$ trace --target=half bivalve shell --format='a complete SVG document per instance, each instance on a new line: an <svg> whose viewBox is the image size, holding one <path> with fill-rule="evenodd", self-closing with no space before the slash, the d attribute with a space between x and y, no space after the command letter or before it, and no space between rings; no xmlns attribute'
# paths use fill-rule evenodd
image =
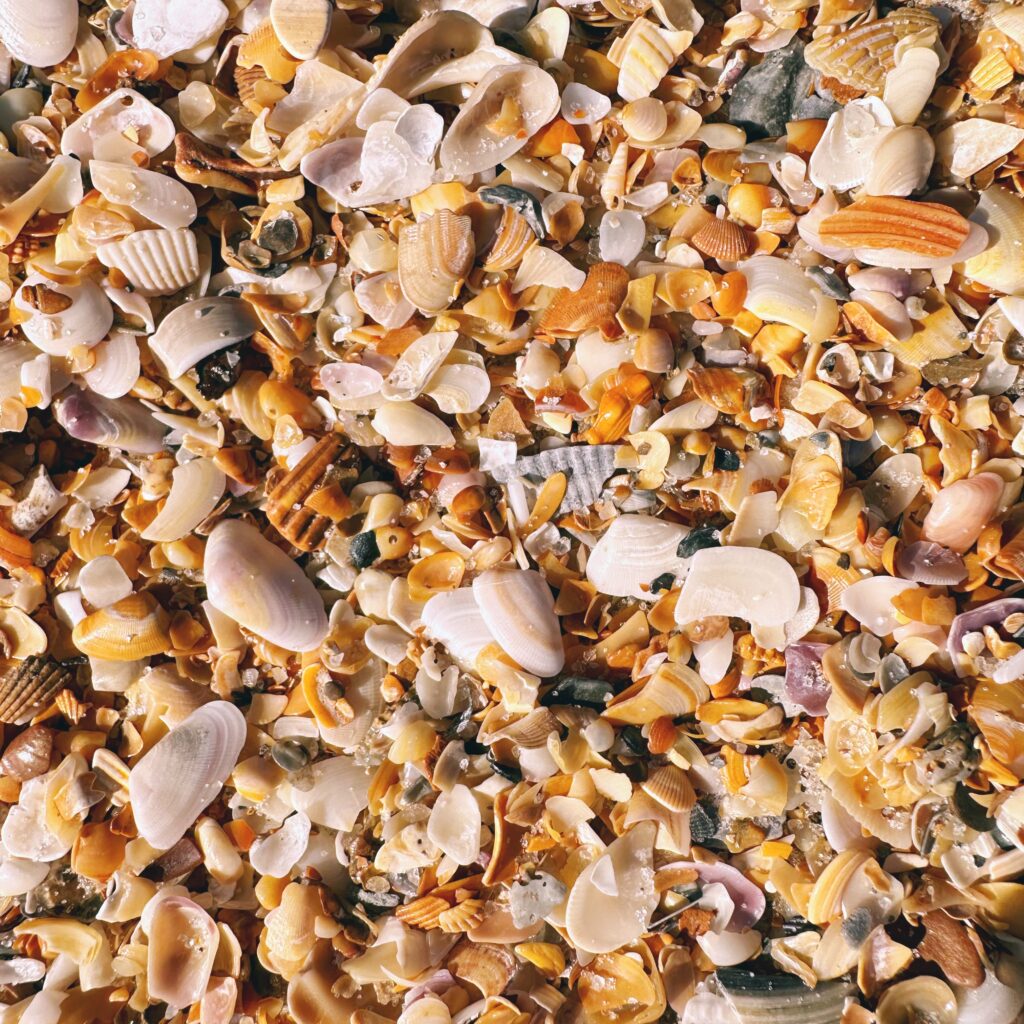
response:
<svg viewBox="0 0 1024 1024"><path fill-rule="evenodd" d="M14 58L28 65L43 68L59 64L67 58L74 47L78 30L78 5L76 0L38 0L34 3L23 0L0 0L0 38L8 51Z"/></svg>
<svg viewBox="0 0 1024 1024"><path fill-rule="evenodd" d="M667 572L678 577L685 574L688 560L677 556L678 546L689 531L686 527L643 515L623 515L615 518L590 553L587 562L587 577L597 588L600 593L652 601L655 597L650 588L655 578Z"/></svg>
<svg viewBox="0 0 1024 1024"><path fill-rule="evenodd" d="M456 297L473 264L475 249L471 218L442 209L419 223L407 226L398 236L398 273L402 291L407 300L424 312L438 312L448 307Z"/></svg>
<svg viewBox="0 0 1024 1024"><path fill-rule="evenodd" d="M200 271L198 250L195 234L187 228L169 229L159 228L135 232L123 239L97 246L97 256L104 265L119 270L138 293L148 297L172 294L196 280Z"/></svg>
<svg viewBox="0 0 1024 1024"><path fill-rule="evenodd" d="M76 624L72 633L72 641L83 654L112 661L132 661L167 652L172 646L167 630L168 614L148 592L138 592L130 595L87 616Z"/></svg>

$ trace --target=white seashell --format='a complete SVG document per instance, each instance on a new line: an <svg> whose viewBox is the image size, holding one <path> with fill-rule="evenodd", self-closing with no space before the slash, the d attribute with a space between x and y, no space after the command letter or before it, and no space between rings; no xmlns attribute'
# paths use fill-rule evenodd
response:
<svg viewBox="0 0 1024 1024"><path fill-rule="evenodd" d="M1002 478L994 472L983 472L971 477L956 480L940 490L935 497L922 525L922 537L962 554L968 551L994 516L1002 501L1004 486Z"/></svg>
<svg viewBox="0 0 1024 1024"><path fill-rule="evenodd" d="M556 6L547 8L532 18L519 36L526 54L541 65L550 60L562 60L565 54L571 29L571 19L568 13L562 8Z"/></svg>
<svg viewBox="0 0 1024 1024"><path fill-rule="evenodd" d="M862 184L871 166L875 150L880 141L894 126L893 118L884 104L876 96L852 101L830 116L825 132L811 156L809 170L811 180L819 189L833 188L845 192Z"/></svg>
<svg viewBox="0 0 1024 1024"><path fill-rule="evenodd" d="M744 618L755 626L767 627L784 625L795 616L800 606L801 598L799 581L791 565L779 555L762 549L719 547L699 550L694 554L676 606L676 621L681 625L714 615Z"/></svg>
<svg viewBox="0 0 1024 1024"><path fill-rule="evenodd" d="M840 596L840 607L877 636L885 637L900 625L891 602L892 598L906 590L918 588L918 584L911 581L885 576L873 576L860 580L843 590Z"/></svg>
<svg viewBox="0 0 1024 1024"><path fill-rule="evenodd" d="M898 125L911 125L915 123L926 105L934 89L941 62L937 53L929 47L911 47L902 51L895 66L887 73L884 86L883 101Z"/></svg>
<svg viewBox="0 0 1024 1024"><path fill-rule="evenodd" d="M154 542L171 542L188 536L214 509L224 493L227 478L210 458L196 458L175 468L172 472L171 488L159 513L141 533L142 539Z"/></svg>
<svg viewBox="0 0 1024 1024"><path fill-rule="evenodd" d="M1013 1024L1024 1007L1024 980L1019 962L1004 957L1000 962L998 971L986 970L985 979L979 988L953 987L958 1006L957 1024Z"/></svg>
<svg viewBox="0 0 1024 1024"><path fill-rule="evenodd" d="M899 340L903 341L909 339L913 333L914 327L904 302L892 294L882 291L866 291L856 288L851 293L851 299L862 304L870 315ZM859 277L856 273L850 277ZM883 270L892 268L875 268Z"/></svg>
<svg viewBox="0 0 1024 1024"><path fill-rule="evenodd" d="M307 815L313 823L342 831L348 831L352 829L360 812L366 807L370 778L351 756L338 756L315 763L309 771L309 777L301 789L293 784L290 788L290 797L293 808Z"/></svg>
<svg viewBox="0 0 1024 1024"><path fill-rule="evenodd" d="M200 707L155 744L132 768L128 785L132 808L139 835L157 850L168 850L184 835L204 808L217 796L234 767L246 737L246 724L241 712L229 702L217 700Z"/></svg>
<svg viewBox="0 0 1024 1024"><path fill-rule="evenodd" d="M304 652L316 649L328 633L328 623L323 603L313 584L287 554L263 537L255 527L236 520L226 520L219 523L209 535L204 556L204 575L209 600L214 607L264 639L289 651Z"/></svg>
<svg viewBox="0 0 1024 1024"><path fill-rule="evenodd" d="M40 0L30 4L22 0L0 0L0 38L8 52L16 59L34 67L46 68L58 64L67 58L74 47L78 31L78 4L73 0Z"/></svg>
<svg viewBox="0 0 1024 1024"><path fill-rule="evenodd" d="M90 392L69 388L53 403L57 421L70 436L94 445L122 449L132 453L149 454L159 451L163 446L166 429L143 404L131 398L108 399Z"/></svg>
<svg viewBox="0 0 1024 1024"><path fill-rule="evenodd" d="M359 80L317 60L306 60L296 68L295 76L289 93L275 104L266 121L267 127L275 132L288 133L300 128L312 119L357 93L361 87Z"/></svg>
<svg viewBox="0 0 1024 1024"><path fill-rule="evenodd" d="M85 564L79 573L78 584L84 599L95 608L103 608L130 595L133 589L131 581L118 561L111 555L102 555Z"/></svg>
<svg viewBox="0 0 1024 1024"><path fill-rule="evenodd" d="M491 569L474 578L473 593L482 616L488 628L505 653L526 671L544 678L556 675L564 665L564 656L558 619L554 611L554 601L547 583L539 573L533 570L514 570L508 571Z"/></svg>
<svg viewBox="0 0 1024 1024"><path fill-rule="evenodd" d="M367 411L379 407L382 403L380 393L384 380L383 376L373 367L351 362L329 363L320 370L320 382L327 392L335 408L350 411Z"/></svg>
<svg viewBox="0 0 1024 1024"><path fill-rule="evenodd" d="M137 47L152 51L160 60L175 57L188 63L202 63L202 60L189 60L187 53L218 35L228 19L228 9L218 0L135 0L131 23L132 36Z"/></svg>
<svg viewBox="0 0 1024 1024"><path fill-rule="evenodd" d="M450 791L439 794L431 811L427 829L428 838L445 854L460 865L469 865L475 862L480 854L482 818L479 805L469 788L457 783Z"/></svg>
<svg viewBox="0 0 1024 1024"><path fill-rule="evenodd" d="M50 867L49 863L30 860L5 854L0 861L0 895L7 897L21 895L29 892L44 881L49 873Z"/></svg>
<svg viewBox="0 0 1024 1024"><path fill-rule="evenodd" d="M978 205L969 220L980 225L988 232L989 244L984 250L967 260L963 272L965 277L986 287L1012 295L1024 291L1024 263L1019 256L1024 248L1024 199L999 186L991 186L981 192Z"/></svg>
<svg viewBox="0 0 1024 1024"><path fill-rule="evenodd" d="M142 95L131 89L117 89L67 127L61 137L61 151L66 155L76 156L86 165L95 157L104 161L124 162L141 149L148 157L154 157L169 147L174 140L175 128L171 119Z"/></svg>
<svg viewBox="0 0 1024 1024"><path fill-rule="evenodd" d="M213 296L194 300L175 307L161 322L157 331L149 340L149 348L169 378L176 379L205 357L250 336L261 327L248 302L228 296Z"/></svg>
<svg viewBox="0 0 1024 1024"><path fill-rule="evenodd" d="M928 132L921 127L906 125L895 128L885 134L874 150L869 169L864 181L864 192L868 195L905 197L926 185L935 155L935 146Z"/></svg>
<svg viewBox="0 0 1024 1024"><path fill-rule="evenodd" d="M602 260L628 266L635 260L643 248L646 236L646 227L644 219L640 214L633 211L611 210L603 215L599 228L599 247Z"/></svg>
<svg viewBox="0 0 1024 1024"><path fill-rule="evenodd" d="M1000 122L975 117L954 124L940 133L936 139L936 148L939 159L956 177L966 179L988 166L1017 147L1024 139L1024 129Z"/></svg>
<svg viewBox="0 0 1024 1024"><path fill-rule="evenodd" d="M560 108L560 98L555 80L546 72L535 66L527 64L494 67L480 80L452 123L441 145L440 162L445 170L456 175L474 174L493 167L519 151L536 132L555 117ZM521 122L517 130L502 134L488 126L500 114L506 99L517 105Z"/></svg>
<svg viewBox="0 0 1024 1024"><path fill-rule="evenodd" d="M650 587L652 580L665 573L683 577L689 564L689 560L677 557L676 550L689 531L686 527L643 515L623 515L614 519L588 555L586 571L587 577L602 594L646 600L654 600Z"/></svg>
<svg viewBox="0 0 1024 1024"><path fill-rule="evenodd" d="M9 985L15 985L35 982L41 980L46 975L46 966L42 961L23 957L16 957L6 961L0 966L0 984Z"/></svg>
<svg viewBox="0 0 1024 1024"><path fill-rule="evenodd" d="M23 168L30 173L23 185L24 191L0 210L0 244L7 245L11 244L31 218L43 207L51 213L66 212L81 202L84 195L79 161L70 157L56 156L42 175L35 174L37 166L35 162L8 155L0 165L8 173L19 174Z"/></svg>
<svg viewBox="0 0 1024 1024"><path fill-rule="evenodd" d="M740 964L756 955L761 947L761 934L752 929L741 933L725 932L717 933L710 931L698 936L697 942L705 956L717 967L727 967Z"/></svg>
<svg viewBox="0 0 1024 1024"><path fill-rule="evenodd" d="M488 398L492 388L491 380L486 371L478 366L466 363L455 363L441 366L430 380L425 392L437 405L441 412L448 414L470 413L478 410Z"/></svg>
<svg viewBox="0 0 1024 1024"><path fill-rule="evenodd" d="M923 486L924 476L922 464L919 456L913 453L902 453L888 458L871 475L863 491L866 504L888 522L896 519L909 507Z"/></svg>
<svg viewBox="0 0 1024 1024"><path fill-rule="evenodd" d="M392 401L410 401L422 393L428 382L450 353L458 338L458 331L431 332L416 339L401 355L381 387L381 396Z"/></svg>
<svg viewBox="0 0 1024 1024"><path fill-rule="evenodd" d="M435 415L411 402L389 402L378 409L371 422L372 427L390 444L416 446L420 445L435 446L448 445L454 443L454 436L448 426Z"/></svg>
<svg viewBox="0 0 1024 1024"><path fill-rule="evenodd" d="M422 622L428 636L444 645L452 656L467 668L472 668L480 651L495 640L480 611L472 588L467 587L436 594L424 604L421 615Z"/></svg>
<svg viewBox="0 0 1024 1024"><path fill-rule="evenodd" d="M173 894L157 899L155 908L148 920L147 991L152 998L178 1008L198 1002L206 991L219 945L220 934L216 924L207 912L190 899Z"/></svg>
<svg viewBox="0 0 1024 1024"><path fill-rule="evenodd" d="M39 274L31 274L13 297L13 305L22 312L28 314L28 319L21 324L22 332L37 348L51 356L65 357L77 346L91 347L105 337L113 324L113 310L107 297L99 286L90 278L83 278L76 284L55 282ZM57 313L46 314L30 306L25 297L25 288L40 285L71 300L71 306Z"/></svg>
<svg viewBox="0 0 1024 1024"><path fill-rule="evenodd" d="M287 878L291 870L303 855L308 845L311 828L310 818L300 811L286 818L281 827L268 836L261 837L254 842L249 853L249 860L254 870L260 874L278 878Z"/></svg>
<svg viewBox="0 0 1024 1024"><path fill-rule="evenodd" d="M397 270L366 277L355 286L354 294L360 309L379 325L389 329L395 329L405 325L416 312L416 308L405 296L402 291Z"/></svg>
<svg viewBox="0 0 1024 1024"><path fill-rule="evenodd" d="M651 95L676 61L693 39L691 31L669 31L644 18L640 17L633 21L626 33L614 41L608 52L608 58L619 67L617 93L626 101L634 101Z"/></svg>
<svg viewBox="0 0 1024 1024"><path fill-rule="evenodd" d="M127 164L93 160L89 167L92 184L110 202L130 207L148 220L162 228L171 229L188 227L197 217L197 206L194 198L186 186L169 175L143 169Z"/></svg>
<svg viewBox="0 0 1024 1024"><path fill-rule="evenodd" d="M575 948L591 953L611 952L637 939L646 931L658 901L654 886L653 849L657 828L652 822L640 822L613 842L601 856L582 871L570 891L566 905L565 926L570 940Z"/></svg>
<svg viewBox="0 0 1024 1024"><path fill-rule="evenodd" d="M333 5L327 0L270 0L270 20L276 36L285 50L297 59L304 61L314 59L325 42L331 25Z"/></svg>
<svg viewBox="0 0 1024 1024"><path fill-rule="evenodd" d="M808 335L827 338L834 330L838 322L838 308L834 299L823 294L810 280L797 264L772 256L756 256L741 264L739 268L744 275L748 289L744 307L763 320L788 324Z"/></svg>
<svg viewBox="0 0 1024 1024"><path fill-rule="evenodd" d="M602 120L611 110L611 100L603 94L580 83L572 82L565 87L562 95L561 108L563 118L571 124L594 124Z"/></svg>
<svg viewBox="0 0 1024 1024"><path fill-rule="evenodd" d="M171 230L159 228L134 232L121 240L100 245L96 249L97 256L104 265L119 270L139 294L147 297L170 294L183 288L198 278L200 271L199 258L195 233L185 227Z"/></svg>
<svg viewBox="0 0 1024 1024"><path fill-rule="evenodd" d="M82 374L90 390L107 398L120 398L128 393L139 378L141 368L138 342L134 334L115 330L108 339L97 345L93 351L94 365Z"/></svg>
<svg viewBox="0 0 1024 1024"><path fill-rule="evenodd" d="M582 287L586 279L586 273L572 265L566 258L552 249L537 244L528 248L521 261L511 286L513 293L519 293L530 287L543 284L553 288L567 288L571 291L577 291Z"/></svg>

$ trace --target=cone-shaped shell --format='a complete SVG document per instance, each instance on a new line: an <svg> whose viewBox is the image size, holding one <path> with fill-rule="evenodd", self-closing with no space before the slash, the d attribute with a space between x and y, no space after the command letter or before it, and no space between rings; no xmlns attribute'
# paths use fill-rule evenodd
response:
<svg viewBox="0 0 1024 1024"><path fill-rule="evenodd" d="M45 705L63 688L68 687L74 678L71 670L55 661L42 657L32 656L22 661L8 661L0 674L0 722L15 724L35 710Z"/></svg>
<svg viewBox="0 0 1024 1024"><path fill-rule="evenodd" d="M73 628L72 639L77 648L84 654L113 661L132 661L167 652L172 646L167 632L168 614L147 591L130 595L85 617Z"/></svg>
<svg viewBox="0 0 1024 1024"><path fill-rule="evenodd" d="M303 652L316 649L328 633L328 625L323 603L313 584L285 552L264 538L256 528L236 520L230 520L219 523L210 534L205 551L204 574L209 599L214 607L264 639L288 651Z"/></svg>

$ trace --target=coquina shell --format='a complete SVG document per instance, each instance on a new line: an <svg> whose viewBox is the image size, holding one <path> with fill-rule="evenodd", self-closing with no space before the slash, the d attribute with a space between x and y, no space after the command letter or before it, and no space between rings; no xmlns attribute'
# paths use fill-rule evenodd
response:
<svg viewBox="0 0 1024 1024"><path fill-rule="evenodd" d="M76 0L40 0L34 3L23 0L0 0L0 39L14 58L34 67L47 67L61 63L68 57L74 47L78 29L78 5Z"/></svg>
<svg viewBox="0 0 1024 1024"><path fill-rule="evenodd" d="M287 554L263 537L256 528L236 520L226 520L217 525L208 538L204 559L204 574L209 599L215 608L264 639L289 651L302 652L316 649L327 635L328 623L323 603L313 584Z"/></svg>
<svg viewBox="0 0 1024 1024"><path fill-rule="evenodd" d="M134 818L140 836L156 849L168 850L184 835L204 808L216 797L234 767L246 736L246 723L240 711L227 701L214 701L199 708L166 735L132 768L128 786Z"/></svg>
<svg viewBox="0 0 1024 1024"><path fill-rule="evenodd" d="M630 596L643 600L654 600L650 587L654 579L665 573L683 576L689 561L676 555L680 541L690 532L685 527L643 515L622 515L614 520L591 551L587 561L587 577L601 593L624 597Z"/></svg>

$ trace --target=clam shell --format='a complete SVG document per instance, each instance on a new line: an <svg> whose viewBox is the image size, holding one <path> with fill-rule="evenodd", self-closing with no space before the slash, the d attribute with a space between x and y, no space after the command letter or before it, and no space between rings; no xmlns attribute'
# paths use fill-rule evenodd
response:
<svg viewBox="0 0 1024 1024"><path fill-rule="evenodd" d="M957 177L966 179L991 164L1017 147L1024 139L1024 129L1007 124L978 117L962 121L950 126L937 136L936 147L940 161Z"/></svg>
<svg viewBox="0 0 1024 1024"><path fill-rule="evenodd" d="M475 249L471 218L442 209L420 222L406 227L400 232L398 240L398 273L403 295L423 312L438 312L448 307L456 297L473 264Z"/></svg>
<svg viewBox="0 0 1024 1024"><path fill-rule="evenodd" d="M590 507L600 496L607 478L614 472L616 445L589 445L552 448L534 455L518 457L513 463L497 466L490 472L496 481L507 482L519 475L545 480L557 472L567 476L567 487L559 512L564 513Z"/></svg>
<svg viewBox="0 0 1024 1024"><path fill-rule="evenodd" d="M183 288L197 279L200 272L199 257L195 233L185 227L171 230L158 228L134 232L123 239L98 246L96 252L98 258L104 265L119 270L140 295L146 296L167 295Z"/></svg>
<svg viewBox="0 0 1024 1024"><path fill-rule="evenodd" d="M176 379L205 357L249 337L261 327L249 304L240 299L227 296L213 296L194 300L175 307L161 322L156 332L149 340L150 351L158 359L169 378Z"/></svg>
<svg viewBox="0 0 1024 1024"><path fill-rule="evenodd" d="M677 548L689 531L686 527L642 515L621 515L614 520L588 555L586 571L588 579L604 594L648 600L655 599L649 587L654 579L665 573L683 577L689 564L688 559L677 557Z"/></svg>
<svg viewBox="0 0 1024 1024"><path fill-rule="evenodd" d="M889 131L876 146L871 157L870 168L864 179L864 190L868 195L905 197L924 187L928 180L935 153L935 146L926 130L916 126L902 126Z"/></svg>
<svg viewBox="0 0 1024 1024"><path fill-rule="evenodd" d="M325 42L331 23L332 7L328 0L270 0L270 20L277 38L292 57L304 61L314 59Z"/></svg>
<svg viewBox="0 0 1024 1024"><path fill-rule="evenodd" d="M634 684L616 695L603 713L603 717L615 722L636 725L647 725L662 717L674 718L693 714L699 705L710 699L710 690L697 673L686 666L677 664L659 665L653 675L646 679Z"/></svg>
<svg viewBox="0 0 1024 1024"><path fill-rule="evenodd" d="M320 370L320 383L326 390L334 407L345 411L367 411L381 406L380 390L384 379L379 371L368 365L350 362L330 363Z"/></svg>
<svg viewBox="0 0 1024 1024"><path fill-rule="evenodd" d="M137 592L87 616L75 625L71 640L83 654L111 661L132 661L167 652L172 646L167 631L168 616L166 612L148 592Z"/></svg>
<svg viewBox="0 0 1024 1024"><path fill-rule="evenodd" d="M173 1007L185 1007L198 1002L206 991L217 953L220 937L217 925L207 912L192 900L176 895L161 895L148 919L147 988L150 996Z"/></svg>
<svg viewBox="0 0 1024 1024"><path fill-rule="evenodd" d="M141 533L142 539L155 542L171 542L189 535L214 509L224 493L227 481L225 474L208 458L196 458L175 468L172 472L171 489L159 513Z"/></svg>
<svg viewBox="0 0 1024 1024"><path fill-rule="evenodd" d="M493 67L478 83L462 107L442 141L439 156L441 165L446 171L459 176L478 173L492 167L518 152L535 133L556 116L560 108L560 99L557 85L548 73L533 65L518 64ZM518 110L520 120L516 128L493 127L507 102Z"/></svg>
<svg viewBox="0 0 1024 1024"><path fill-rule="evenodd" d="M34 711L50 702L59 691L71 685L74 678L72 671L65 666L49 658L32 656L18 662L8 661L0 674L0 723L16 723L26 718Z"/></svg>
<svg viewBox="0 0 1024 1024"><path fill-rule="evenodd" d="M168 148L175 139L175 126L168 116L139 93L130 89L117 89L67 127L61 138L61 152L70 156L76 156L86 165L95 157L105 160L116 160L140 149L152 158ZM129 137L138 139L137 143L127 141Z"/></svg>
<svg viewBox="0 0 1024 1024"><path fill-rule="evenodd" d="M653 142L661 137L668 127L668 116L663 102L653 97L645 97L626 104L623 108L621 118L622 126L632 140L646 143Z"/></svg>
<svg viewBox="0 0 1024 1024"><path fill-rule="evenodd" d="M504 991L514 976L518 965L513 954L502 946L473 942L466 938L450 953L446 965L454 976L472 985L485 997L496 997Z"/></svg>
<svg viewBox="0 0 1024 1024"><path fill-rule="evenodd" d="M44 68L59 64L67 58L74 47L78 30L78 4L73 0L41 0L37 3L27 4L22 0L0 0L0 38L8 52L16 59L34 67Z"/></svg>
<svg viewBox="0 0 1024 1024"><path fill-rule="evenodd" d="M892 116L885 105L874 97L853 101L831 115L822 137L811 156L808 166L809 175L813 183L822 189L830 187L844 192L861 184L870 168L874 150L894 125Z"/></svg>
<svg viewBox="0 0 1024 1024"><path fill-rule="evenodd" d="M443 413L451 415L475 412L482 407L490 394L492 387L490 378L485 370L472 364L454 363L440 367L430 380L425 392Z"/></svg>
<svg viewBox="0 0 1024 1024"><path fill-rule="evenodd" d="M972 546L998 509L1003 496L1003 480L994 473L985 472L969 478L958 480L941 489L935 497L922 526L922 537L960 554L964 553Z"/></svg>
<svg viewBox="0 0 1024 1024"><path fill-rule="evenodd" d="M981 192L978 205L970 217L973 223L980 224L988 232L990 244L984 251L966 261L963 271L965 277L991 289L1013 295L1024 292L1024 262L1019 258L1024 242L1024 198L998 186L992 186Z"/></svg>
<svg viewBox="0 0 1024 1024"><path fill-rule="evenodd" d="M473 593L485 624L505 653L525 670L543 678L554 676L563 668L564 660L561 633L550 589L542 576L534 570L488 570L473 580Z"/></svg>
<svg viewBox="0 0 1024 1024"><path fill-rule="evenodd" d="M94 365L82 375L90 391L110 399L116 399L125 396L134 386L140 375L141 365L139 347L135 335L122 331L114 331L108 339L99 343L93 350Z"/></svg>
<svg viewBox="0 0 1024 1024"><path fill-rule="evenodd" d="M800 978L791 974L757 974L743 967L718 968L714 976L716 982L738 1019L745 1024L766 1024L770 1021L793 1020L822 1022L839 1020L852 986L845 982L818 983L814 988L808 988Z"/></svg>
<svg viewBox="0 0 1024 1024"><path fill-rule="evenodd" d="M132 453L149 454L162 450L166 428L153 417L145 406L133 398L108 399L94 393L78 390L70 390L53 404L57 421L70 436L87 443L110 448L119 448Z"/></svg>
<svg viewBox="0 0 1024 1024"><path fill-rule="evenodd" d="M156 849L165 850L171 848L193 824L200 813L217 796L235 765L246 737L246 724L241 712L230 703L217 700L200 707L158 741L131 769L128 786L134 819L140 836Z"/></svg>
<svg viewBox="0 0 1024 1024"><path fill-rule="evenodd" d="M758 627L783 626L796 615L800 605L800 585L793 567L778 554L760 549L719 547L701 549L694 554L676 606L676 621L681 625L714 615L744 618Z"/></svg>
<svg viewBox="0 0 1024 1024"><path fill-rule="evenodd" d="M381 396L391 401L409 401L418 397L452 350L458 338L458 331L430 332L416 339L406 348L381 386Z"/></svg>
<svg viewBox="0 0 1024 1024"><path fill-rule="evenodd" d="M454 436L448 426L435 415L411 402L396 402L387 403L378 409L371 422L374 429L385 438L388 443L396 445L417 445L438 446L449 445L454 442Z"/></svg>
<svg viewBox="0 0 1024 1024"><path fill-rule="evenodd" d="M421 618L427 635L445 646L453 657L466 667L473 668L481 649L496 641L482 616L471 586L459 589L435 594L424 604Z"/></svg>
<svg viewBox="0 0 1024 1024"><path fill-rule="evenodd" d="M52 356L66 356L77 346L93 346L106 336L113 323L113 310L109 300L100 287L91 279L85 278L76 283L58 283L37 274L31 274L14 295L13 305L29 317L20 327L27 338L40 350ZM59 312L45 313L30 304L28 296L38 287L45 288L48 293L53 293L69 301L67 307Z"/></svg>
<svg viewBox="0 0 1024 1024"><path fill-rule="evenodd" d="M896 982L884 991L878 1003L876 1014L878 1024L899 1024L914 1015L925 1018L938 1024L954 1024L958 1019L957 1001L952 990L943 980L932 977L920 976L909 980Z"/></svg>
<svg viewBox="0 0 1024 1024"><path fill-rule="evenodd" d="M823 295L819 289L809 281L806 274L794 263L771 256L756 256L743 263L740 269L746 279L747 291L744 307L763 320L788 324L805 334L814 334L827 337L838 323L838 308L834 300Z"/></svg>
<svg viewBox="0 0 1024 1024"><path fill-rule="evenodd" d="M716 217L709 220L696 231L690 240L694 248L704 255L720 261L737 262L750 252L750 240L745 230L740 225L724 218Z"/></svg>
<svg viewBox="0 0 1024 1024"><path fill-rule="evenodd" d="M316 649L328 634L328 622L323 603L313 584L283 551L265 539L256 528L236 520L227 520L218 524L210 534L205 550L203 571L209 600L214 607L264 639L288 651L303 652Z"/></svg>
<svg viewBox="0 0 1024 1024"><path fill-rule="evenodd" d="M208 41L214 42L228 19L228 8L219 0L202 0L198 3L193 0L135 0L131 21L131 32L136 46L152 52L161 60L172 57L187 63L202 63L203 59L196 59L187 53Z"/></svg>
<svg viewBox="0 0 1024 1024"><path fill-rule="evenodd" d="M488 250L483 269L490 271L510 270L518 266L527 250L537 242L537 236L527 220L510 205L504 205L502 209L501 221Z"/></svg>
<svg viewBox="0 0 1024 1024"><path fill-rule="evenodd" d="M898 125L911 125L915 123L926 105L934 89L941 63L938 53L927 46L915 46L904 50L897 63L886 75L883 93L884 101Z"/></svg>

